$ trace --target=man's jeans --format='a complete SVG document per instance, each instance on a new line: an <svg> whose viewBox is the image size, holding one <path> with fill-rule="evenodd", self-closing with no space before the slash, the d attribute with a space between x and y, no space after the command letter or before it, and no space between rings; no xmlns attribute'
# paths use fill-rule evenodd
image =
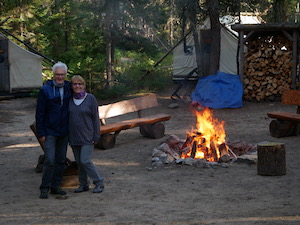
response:
<svg viewBox="0 0 300 225"><path fill-rule="evenodd" d="M94 149L94 145L84 145L82 146L71 146L74 154L75 159L78 165L79 171L79 180L80 184L84 186L88 186L89 185L88 181L88 177L92 180L94 184L98 185L103 184L103 177L98 173L97 169L94 164L91 160L92 153Z"/></svg>
<svg viewBox="0 0 300 225"><path fill-rule="evenodd" d="M50 188L55 189L60 187L64 170L68 143L68 136L56 137L58 136L46 136L46 141L45 139L44 147L45 159L43 167L43 172L42 183L40 187L40 190L44 190L48 191Z"/></svg>

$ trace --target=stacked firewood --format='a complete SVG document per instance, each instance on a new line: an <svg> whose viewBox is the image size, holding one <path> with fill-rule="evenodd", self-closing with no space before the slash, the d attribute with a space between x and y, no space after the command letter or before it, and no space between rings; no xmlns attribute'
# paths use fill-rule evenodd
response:
<svg viewBox="0 0 300 225"><path fill-rule="evenodd" d="M281 96L283 90L292 88L292 42L282 35L278 35L271 36L261 36L248 42L247 46L248 50L244 58L244 99L254 101L264 101L273 100Z"/></svg>

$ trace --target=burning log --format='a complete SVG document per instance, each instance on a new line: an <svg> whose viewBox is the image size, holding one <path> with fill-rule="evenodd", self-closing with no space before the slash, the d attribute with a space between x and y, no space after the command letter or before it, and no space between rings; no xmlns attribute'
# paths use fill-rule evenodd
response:
<svg viewBox="0 0 300 225"><path fill-rule="evenodd" d="M190 155L191 158L195 158L195 156L197 149L197 142L195 141L193 141L191 153L191 157Z"/></svg>
<svg viewBox="0 0 300 225"><path fill-rule="evenodd" d="M187 135L186 138L186 139L182 147L182 149L184 149L192 144L194 137L192 136Z"/></svg>
<svg viewBox="0 0 300 225"><path fill-rule="evenodd" d="M228 154L228 149L225 143L223 143L219 145L218 148L221 156Z"/></svg>
<svg viewBox="0 0 300 225"><path fill-rule="evenodd" d="M217 152L216 146L214 142L212 140L210 144L211 152L211 157L213 160L213 161L217 162L219 158Z"/></svg>

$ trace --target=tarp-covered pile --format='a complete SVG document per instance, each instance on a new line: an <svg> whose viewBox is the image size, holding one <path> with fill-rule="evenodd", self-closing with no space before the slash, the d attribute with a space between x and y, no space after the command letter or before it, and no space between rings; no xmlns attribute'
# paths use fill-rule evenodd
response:
<svg viewBox="0 0 300 225"><path fill-rule="evenodd" d="M198 82L194 92L192 94L192 98L193 102L198 104L203 107L207 107L216 109L225 108L237 108L242 107L243 103L242 101L243 93L243 86L238 75L230 74L218 71L217 74L204 77L198 80Z"/></svg>

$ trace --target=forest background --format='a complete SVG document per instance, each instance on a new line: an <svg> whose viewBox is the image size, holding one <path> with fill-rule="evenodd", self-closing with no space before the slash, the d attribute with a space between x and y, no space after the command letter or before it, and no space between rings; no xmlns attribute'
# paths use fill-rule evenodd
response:
<svg viewBox="0 0 300 225"><path fill-rule="evenodd" d="M219 17L225 15L238 16L240 12L254 13L260 16L267 22L284 22L297 23L300 19L299 0L203 0L77 0L0 0L0 31L21 46L44 56L43 67L44 79L51 78L51 66L58 61L65 62L69 68L69 76L79 74L87 80L88 90L92 90L93 94L100 98L112 98L144 91L149 91L153 92L160 91L172 83L172 59L171 50L188 32L192 32L195 39L197 36L196 27L209 16L212 24L212 46L211 75L218 69L218 58L220 54L220 28ZM202 76L200 68L198 76Z"/></svg>

